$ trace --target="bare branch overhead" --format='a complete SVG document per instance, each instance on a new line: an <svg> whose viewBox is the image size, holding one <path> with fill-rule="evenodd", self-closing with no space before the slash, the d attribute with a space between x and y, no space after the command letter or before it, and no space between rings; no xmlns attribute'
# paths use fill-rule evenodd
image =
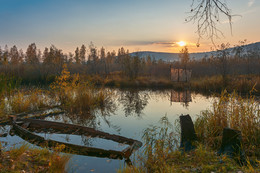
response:
<svg viewBox="0 0 260 173"><path fill-rule="evenodd" d="M225 0L192 0L191 10L189 13L191 14L184 21L196 23L197 25L197 32L199 37L198 39L197 46L199 46L200 39L204 37L206 37L211 40L211 42L215 45L214 43L214 39L219 38L219 36L224 36L221 30L218 29L217 24L220 23L220 16L221 14L225 15L228 19L230 25L231 33L232 31L232 17L235 16L231 14L231 10L230 10L225 2Z"/></svg>

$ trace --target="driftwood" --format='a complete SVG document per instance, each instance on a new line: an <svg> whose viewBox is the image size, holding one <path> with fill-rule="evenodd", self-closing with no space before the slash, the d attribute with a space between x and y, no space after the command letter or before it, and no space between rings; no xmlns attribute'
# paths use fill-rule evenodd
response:
<svg viewBox="0 0 260 173"><path fill-rule="evenodd" d="M190 116L191 115L182 115L180 116L181 134L181 141L180 148L184 151L189 151L195 149L195 147L194 143L197 139L196 133L195 132L194 125Z"/></svg>
<svg viewBox="0 0 260 173"><path fill-rule="evenodd" d="M39 146L55 147L55 146L64 144L65 148L62 152L65 152L80 155L94 156L98 157L116 159L124 159L128 160L128 159L134 150L138 149L142 146L141 142L136 140L124 137L117 135L111 135L111 134L96 130L95 129L82 126L62 123L42 120L30 119L24 119L22 120L12 121L13 127L17 135L30 142ZM128 144L130 146L123 150L124 151L107 150L91 147L81 146L67 143L53 140L46 140L42 137L30 131L39 130L41 129L44 130L48 129L51 130L56 131L62 134L88 135L93 137L97 137L113 141L124 144Z"/></svg>
<svg viewBox="0 0 260 173"><path fill-rule="evenodd" d="M49 116L53 116L65 113L65 111L52 112L45 114L42 113L45 111L46 111L46 109L44 111L28 112L16 114L10 115L8 117L13 119L20 118L24 118L24 117L28 118L29 115L32 114L30 118L34 118L38 119L41 118L45 118ZM6 120L2 121L0 119L0 126L10 125L10 120ZM47 109L47 111L48 110L50 109Z"/></svg>
<svg viewBox="0 0 260 173"><path fill-rule="evenodd" d="M221 147L218 153L221 154L225 154L233 158L241 165L242 165L246 164L245 153L242 149L242 136L240 131L229 128L224 128L223 133L222 142Z"/></svg>

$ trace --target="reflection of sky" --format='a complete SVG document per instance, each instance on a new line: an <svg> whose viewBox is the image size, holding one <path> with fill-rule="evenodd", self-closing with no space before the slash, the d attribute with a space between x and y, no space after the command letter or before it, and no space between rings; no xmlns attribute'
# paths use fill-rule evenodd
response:
<svg viewBox="0 0 260 173"><path fill-rule="evenodd" d="M171 90L167 90L165 91L142 91L138 93L140 97L138 98L146 98L141 96L147 94L149 95L148 103L144 109L142 110L142 114L139 116L134 113L129 116L125 116L124 108L122 103L117 103L119 106L115 113L108 117L107 118L110 123L109 126L99 114L97 118L100 123L99 130L113 134L118 134L130 138L136 139L141 141L142 133L149 125L156 125L165 114L173 125L175 121L182 114L190 114L193 119L203 110L209 108L212 102L212 98L207 98L199 94L192 94L192 102L190 102L188 107L183 106L183 103L174 102L170 102ZM74 155L69 163L68 168L71 172L75 171L80 173L86 172L90 172L91 169L93 169L97 172L113 172L117 169L124 166L124 162L122 161L108 159ZM99 147L107 149L113 149L114 146L116 150L122 150L126 146L120 146L116 143L102 139L98 139L94 140L92 138L89 142L93 144L93 147ZM2 141L10 142L9 145L24 141L16 136L8 136L5 138L1 138L1 142ZM66 142L66 135L42 135L45 137L61 141ZM74 135L71 135L68 141L74 144L82 145L82 139ZM57 121L62 121L62 116L60 117L56 117ZM121 91L116 90L117 95L118 99ZM118 128L113 127L120 127L120 132L118 132ZM46 119L50 120L51 116ZM114 100L119 100L115 98Z"/></svg>
<svg viewBox="0 0 260 173"><path fill-rule="evenodd" d="M159 121L161 117L167 115L170 122L174 124L175 120L182 114L190 114L193 119L198 115L199 115L201 111L209 108L212 102L204 96L197 94L199 95L192 94L192 100L187 108L183 106L183 103L174 102L170 103L170 91L164 93L163 98L160 93L156 94L148 100L148 105L144 108L142 117L131 116L125 117L125 115L121 104L117 112L115 113L116 115L111 117L110 120L114 125L120 125L121 129L121 135L126 135L129 137L138 137L140 140L142 130L152 124L153 125ZM111 132L115 133L117 132L112 130ZM165 97L165 95L168 96L169 97Z"/></svg>

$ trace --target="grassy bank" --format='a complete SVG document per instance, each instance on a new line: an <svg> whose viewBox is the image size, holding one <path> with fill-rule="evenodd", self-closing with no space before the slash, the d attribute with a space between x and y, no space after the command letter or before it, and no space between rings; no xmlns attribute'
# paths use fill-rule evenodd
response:
<svg viewBox="0 0 260 173"><path fill-rule="evenodd" d="M31 113L36 111L58 107L70 114L78 116L89 116L96 117L92 113L97 109L101 109L104 113L106 107L111 103L110 93L106 92L101 88L96 88L88 82L83 80L77 75L71 75L65 65L61 75L56 77L55 81L51 85L49 89L28 88L14 87L4 82L0 83L2 88L0 88L0 122L8 120L8 115L12 115L22 113ZM4 150L0 142L0 172L48 172L52 173L65 172L65 166L69 159L68 155L61 155L62 146L58 146L50 151L46 148L38 149L30 148L26 145L16 148L11 148L7 151ZM10 81L11 85L17 79L8 79L8 77L2 77L3 81Z"/></svg>
<svg viewBox="0 0 260 173"><path fill-rule="evenodd" d="M167 117L163 117L160 121L159 125L154 125L148 128L144 132L143 139L145 142L143 153L139 153L135 165L131 167L127 167L118 171L119 172L236 172L240 171L245 172L260 172L260 128L259 124L260 120L260 116L259 103L255 101L254 96L244 99L236 93L228 94L225 90L222 94L220 98L214 101L211 108L202 112L197 118L195 122L195 128L198 138L197 147L194 151L183 153L179 150L180 132L178 120L175 125L175 127L168 121ZM220 148L222 136L223 127L229 127L241 131L242 135L242 147L246 155L247 165L241 166L234 160L225 155L217 155L216 152Z"/></svg>
<svg viewBox="0 0 260 173"><path fill-rule="evenodd" d="M252 75L228 76L224 82L222 76L212 76L208 77L208 76L197 78L192 78L190 82L173 82L168 78L162 77L158 78L146 76L138 77L135 79L130 79L119 74L115 75L111 75L107 77L102 77L98 75L90 76L84 76L85 80L91 81L94 85L101 86L113 87L122 88L140 88L163 89L173 89L178 90L189 89L196 92L209 93L221 93L225 88L229 92L235 90L240 93L249 93L254 86L255 91L251 94L260 95L260 76L256 75Z"/></svg>
<svg viewBox="0 0 260 173"><path fill-rule="evenodd" d="M60 147L56 147L51 153L48 149L41 149L31 148L27 145L23 145L19 147L15 147L11 149L8 151L4 151L0 144L0 150L1 154L0 159L0 172L5 173L28 172L32 172L36 173L41 172L58 173L62 173L66 172L65 167L70 158L68 155L62 155L59 153Z"/></svg>
<svg viewBox="0 0 260 173"><path fill-rule="evenodd" d="M67 112L71 114L83 115L81 114L90 115L95 109L104 109L110 106L111 102L111 93L99 87L98 88L93 84L84 78L77 74L71 75L65 64L61 75L56 77L54 82L48 87L44 89L40 89L36 87L27 87L17 86L13 84L18 79L10 79L7 77L2 77L4 85L1 85L2 87L0 91L0 121L8 120L8 115L11 115L28 112L29 113L45 109L50 109L54 107L58 107Z"/></svg>

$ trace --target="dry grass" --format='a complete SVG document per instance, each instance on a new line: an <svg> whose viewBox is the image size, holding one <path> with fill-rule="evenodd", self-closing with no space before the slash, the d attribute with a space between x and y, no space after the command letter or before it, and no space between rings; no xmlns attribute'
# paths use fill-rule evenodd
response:
<svg viewBox="0 0 260 173"><path fill-rule="evenodd" d="M23 146L11 148L9 151L4 151L2 150L0 160L0 172L14 172L12 173L21 172L31 172L35 173L40 172L61 173L66 172L65 167L70 158L68 155L63 155L59 154L60 150L60 147L56 147L53 152L51 152L47 149L46 148L42 149L31 148L27 145L21 145Z"/></svg>
<svg viewBox="0 0 260 173"><path fill-rule="evenodd" d="M216 76L197 78L192 79L190 83L191 87L192 90L196 91L211 92L211 93L215 92L219 92L219 93L225 89L230 92L231 92L235 90L240 93L249 93L253 87L256 89L253 94L258 94L259 96L260 86L260 77L256 75L246 75L234 76L230 76L229 75L225 86L223 81L222 76L218 75L220 76Z"/></svg>
<svg viewBox="0 0 260 173"><path fill-rule="evenodd" d="M253 168L250 164L246 167L240 167L234 160L229 158L224 155L218 156L214 150L208 146L201 143L197 143L197 148L193 151L184 153L177 149L179 143L178 132L176 130L172 129L172 125L168 121L167 117L163 117L159 126L151 126L145 130L143 138L145 142L144 149L143 153L139 153L135 166L128 167L118 170L118 172L123 172L127 173L134 172L138 172L142 173L147 172L164 172L162 173L180 172L236 172L240 171L245 172L255 172L260 171L260 168Z"/></svg>
<svg viewBox="0 0 260 173"><path fill-rule="evenodd" d="M47 108L51 106L49 103L50 98L48 98L48 94L44 91L39 89L30 89L32 90L23 91L21 90L13 93L7 100L6 105L10 108L6 108L10 110L11 111L6 113L19 113L23 112L34 111L38 110L42 108Z"/></svg>
<svg viewBox="0 0 260 173"><path fill-rule="evenodd" d="M222 132L224 127L229 127L241 131L242 135L243 143L245 149L248 156L255 156L260 158L260 110L259 103L255 99L253 95L248 98L244 98L240 96L235 92L230 94L225 91L221 94L220 98L215 100L210 110L203 111L196 121L195 124L195 129L197 133L200 140L204 143L211 147L215 148L219 148L221 144L221 138Z"/></svg>
<svg viewBox="0 0 260 173"><path fill-rule="evenodd" d="M84 114L89 114L95 109L104 107L108 103L110 99L111 93L101 88L95 88L94 85L87 80L86 79L82 79L78 74L74 75L71 75L66 66L65 64L61 75L62 76L58 76L55 81L51 86L52 90L54 94L58 98L58 102L61 104L62 108L69 112L69 113L81 115Z"/></svg>
<svg viewBox="0 0 260 173"><path fill-rule="evenodd" d="M144 148L144 152L139 154L136 165L131 167L127 167L118 171L119 172L200 172L236 172L240 171L245 172L259 172L260 170L259 164L260 154L260 111L259 102L257 102L253 96L246 98L241 97L234 91L231 95L225 91L221 93L221 97L215 100L210 110L203 111L197 119L195 123L195 130L199 139L196 150L186 153L182 153L178 150L179 138L179 125L175 125L175 129L171 129L172 125L168 121L167 117L162 117L160 126L151 126L144 131L144 138L145 143ZM223 128L228 127L242 131L242 141L249 165L241 167L234 160L229 158L224 155L219 156L215 153L220 147L221 143ZM258 167L253 167L249 161L258 162Z"/></svg>

